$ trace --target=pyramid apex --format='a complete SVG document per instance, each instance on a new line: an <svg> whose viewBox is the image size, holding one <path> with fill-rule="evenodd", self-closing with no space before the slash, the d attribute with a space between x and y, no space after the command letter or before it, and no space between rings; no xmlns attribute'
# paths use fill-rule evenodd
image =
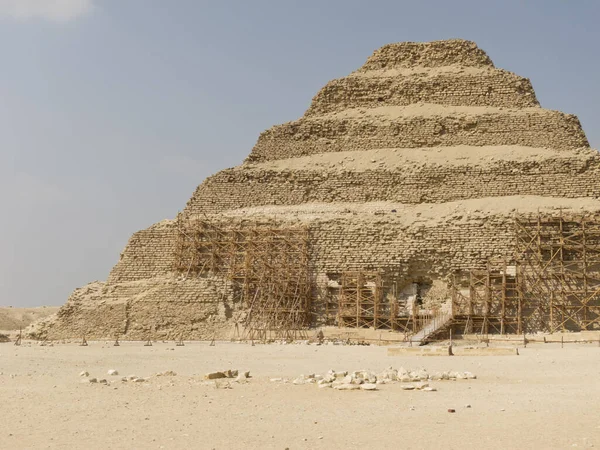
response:
<svg viewBox="0 0 600 450"><path fill-rule="evenodd" d="M403 42L387 44L375 51L361 68L360 71L376 70L397 68L458 66L469 67L494 67L493 62L483 50L479 48L475 42L462 39L451 39L427 42Z"/></svg>

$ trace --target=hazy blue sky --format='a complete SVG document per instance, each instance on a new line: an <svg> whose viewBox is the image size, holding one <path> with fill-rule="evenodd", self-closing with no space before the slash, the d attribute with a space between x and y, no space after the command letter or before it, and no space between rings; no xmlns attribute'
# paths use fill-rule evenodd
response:
<svg viewBox="0 0 600 450"><path fill-rule="evenodd" d="M600 147L600 2L595 0L484 1L316 0L289 1L281 0L0 0L0 204L0 305L62 304L74 288L96 279L105 279L132 232L174 215L181 210L197 185L212 172L241 163L264 128L300 117L320 86L359 67L374 49L391 42L462 38L474 40L489 54L496 65L530 78L543 107L578 114L593 147Z"/></svg>

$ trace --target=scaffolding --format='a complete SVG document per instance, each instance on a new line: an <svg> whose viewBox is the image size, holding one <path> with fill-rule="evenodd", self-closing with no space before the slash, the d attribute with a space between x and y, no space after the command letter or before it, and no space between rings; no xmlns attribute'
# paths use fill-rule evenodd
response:
<svg viewBox="0 0 600 450"><path fill-rule="evenodd" d="M455 274L453 280L452 308L453 328L464 333L529 333L539 331L593 330L600 329L600 215L565 215L561 211L558 215L516 216L514 227L514 256L501 259L491 259L483 266ZM306 329L310 324L310 314L314 292L309 261L309 232L307 227L280 227L264 225L230 225L196 217L179 220L174 270L182 276L218 276L231 286L223 292L234 292L235 298L242 302L246 313L244 327L248 337L264 338L273 331L280 337L297 336L296 331ZM324 319L344 327L401 330L407 335L416 333L431 322L430 312L420 310L414 302L411 306L398 304L395 290L386 285L390 280L378 271L355 270L337 273L326 293Z"/></svg>
<svg viewBox="0 0 600 450"><path fill-rule="evenodd" d="M309 326L312 288L309 266L309 233L307 227L227 226L199 218L179 220L174 271L186 277L216 275L233 284L233 290L244 306L246 313L244 324L247 339L264 339L268 336L287 338L299 336L297 332Z"/></svg>
<svg viewBox="0 0 600 450"><path fill-rule="evenodd" d="M386 317L381 314L381 310L383 306L383 281L380 273L376 272L351 271L342 273L341 280L341 288L339 293L338 320L339 327L366 328L380 328L382 320L389 323L389 315Z"/></svg>
<svg viewBox="0 0 600 450"><path fill-rule="evenodd" d="M525 331L542 330L553 332L570 330L574 331L600 329L600 216L584 215L566 215L561 213L555 216L519 217L515 222L517 271L518 285Z"/></svg>
<svg viewBox="0 0 600 450"><path fill-rule="evenodd" d="M338 298L335 304L336 320L339 328L363 328L382 329L403 332L407 337L416 333L432 320L432 315L421 311L415 302L410 310L400 305L396 297L395 284L387 289L381 272L356 270L342 272L339 277L339 285L329 291L326 310L329 317L332 310L333 299Z"/></svg>
<svg viewBox="0 0 600 450"><path fill-rule="evenodd" d="M600 329L600 216L584 215L566 215L561 212L553 215L519 216L515 218L515 250L513 259L491 259L485 268L454 274L452 307L454 327L465 333L521 333L593 330Z"/></svg>
<svg viewBox="0 0 600 450"><path fill-rule="evenodd" d="M503 334L519 332L519 301L515 265L505 259L494 259L488 261L485 269L472 269L467 272L460 272L454 275L452 285L452 314L455 327L459 327L462 333L467 334L476 332L480 334L497 333Z"/></svg>

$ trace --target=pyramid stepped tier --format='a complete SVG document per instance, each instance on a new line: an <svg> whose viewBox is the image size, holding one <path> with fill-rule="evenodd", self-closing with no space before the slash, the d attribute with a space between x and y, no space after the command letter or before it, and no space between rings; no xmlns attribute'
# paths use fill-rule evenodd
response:
<svg viewBox="0 0 600 450"><path fill-rule="evenodd" d="M384 275L385 286L397 286L393 294L414 288L414 283L444 283L456 270L483 269L491 257L510 258L515 255L515 214L600 213L600 155L591 148L576 116L541 108L529 80L495 67L485 52L469 41L453 40L424 43L389 44L378 50L354 73L328 83L314 98L303 118L263 131L244 164L220 172L203 181L176 220L165 220L133 235L105 283L97 282L76 290L55 317L33 327L30 336L55 339L73 337L139 339L193 339L222 337L247 315L246 305L239 297L240 286L214 267L221 261L206 234L187 248L180 245L187 226L203 223L231 258L243 256L250 266L263 267L235 246L251 242L241 230L306 228L308 258L300 258L314 285L311 316L316 324L322 324L331 286L347 270L372 270ZM194 261L210 256L213 269L208 273L192 271ZM223 239L227 227L234 227L235 244Z"/></svg>
<svg viewBox="0 0 600 450"><path fill-rule="evenodd" d="M323 154L247 165L222 171L206 180L197 190L185 210L193 214L216 213L226 210L265 205L290 205L303 203L393 201L404 203L438 203L465 199L514 195L543 195L572 198L592 196L600 197L600 159L594 150L572 152L507 146L503 147L449 147L441 151L437 149L391 149Z"/></svg>
<svg viewBox="0 0 600 450"><path fill-rule="evenodd" d="M482 198L435 204L424 203L411 205L393 202L340 203L258 207L233 210L202 217L224 228L241 224L276 226L310 225L311 234L311 262L322 271L337 272L346 268L375 267L398 270L404 266L426 264L432 266L420 272L421 276L431 270L447 273L461 268L480 267L492 256L510 257L514 251L514 215L517 211L522 214L558 211L600 211L600 200L591 198L563 199L538 196L508 196L492 198ZM175 260L174 252L163 253L164 267L138 261L142 251L152 254L160 250L164 238L175 239L177 232L176 221L166 221L137 233L129 242L120 261L112 270L105 291L113 296L129 296L132 290L140 290L136 281L141 283L162 277ZM169 289L178 290L177 298L182 298L188 279L173 284ZM193 301L194 292L186 294L185 301Z"/></svg>
<svg viewBox="0 0 600 450"><path fill-rule="evenodd" d="M297 121L273 127L260 135L248 161L263 161L304 156L320 153L392 148L443 147L460 145L483 146L513 145L562 149L573 149L590 146L579 122L575 116L538 108L509 109L486 107L467 107L432 105L413 105L405 107L384 107L369 109L352 109L333 114L305 117Z"/></svg>
<svg viewBox="0 0 600 450"><path fill-rule="evenodd" d="M529 80L503 70L484 68L469 69L457 67L427 69L427 68L358 72L348 77L331 81L316 95L306 115L312 116L341 111L350 108L371 108L383 106L405 106L417 103L425 103L456 106L529 107L540 106Z"/></svg>

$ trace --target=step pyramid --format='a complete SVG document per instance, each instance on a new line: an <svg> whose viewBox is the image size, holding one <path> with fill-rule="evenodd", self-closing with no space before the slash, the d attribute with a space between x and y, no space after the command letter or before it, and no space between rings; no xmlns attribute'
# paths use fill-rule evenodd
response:
<svg viewBox="0 0 600 450"><path fill-rule="evenodd" d="M405 42L387 45L375 51L361 68L345 77L331 81L316 94L303 118L273 127L263 132L244 163L211 176L198 187L177 219L163 221L133 235L106 282L95 282L76 290L54 318L36 325L31 333L50 338L83 336L147 339L150 334L164 338L202 339L225 333L245 307L236 300L235 287L216 274L193 277L174 269L180 222L197 216L210 223L288 227L306 226L309 231L310 274L314 284L312 323L323 323L328 288L344 270L373 270L383 272L397 292L421 282L436 286L456 270L480 267L491 257L510 257L513 251L513 215L551 211L600 212L600 155L590 147L577 116L541 108L529 79L495 67L488 55L474 43L463 39L423 43Z"/></svg>

